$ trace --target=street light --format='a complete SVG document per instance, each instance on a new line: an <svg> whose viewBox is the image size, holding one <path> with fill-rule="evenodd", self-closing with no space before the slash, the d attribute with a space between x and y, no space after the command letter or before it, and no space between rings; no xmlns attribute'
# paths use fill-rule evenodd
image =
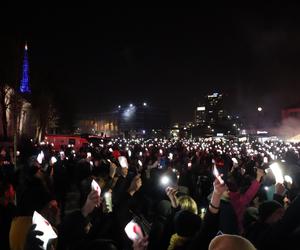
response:
<svg viewBox="0 0 300 250"><path fill-rule="evenodd" d="M260 112L263 110L262 107L258 107L257 110Z"/></svg>
<svg viewBox="0 0 300 250"><path fill-rule="evenodd" d="M144 101L143 106L146 107L147 105L146 101L145 103Z"/></svg>

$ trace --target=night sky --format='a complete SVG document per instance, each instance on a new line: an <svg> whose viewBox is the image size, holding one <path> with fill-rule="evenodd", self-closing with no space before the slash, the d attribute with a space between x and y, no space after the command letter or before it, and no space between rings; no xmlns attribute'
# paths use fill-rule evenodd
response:
<svg viewBox="0 0 300 250"><path fill-rule="evenodd" d="M262 5L257 9L227 8L220 6L187 9L181 8L108 9L103 7L28 10L24 9L1 9L1 30L0 35L13 40L21 46L24 40L28 40L31 72L33 79L32 85L42 87L49 85L65 95L66 100L74 105L74 110L97 112L112 110L120 104L139 103L146 101L151 105L170 109L172 121L186 121L193 120L193 110L206 93L223 92L226 97L226 104L229 110L248 119L257 115L257 106L263 106L266 120L273 121L279 118L280 108L300 102L299 94L300 88L300 32L299 7L282 5Z"/></svg>

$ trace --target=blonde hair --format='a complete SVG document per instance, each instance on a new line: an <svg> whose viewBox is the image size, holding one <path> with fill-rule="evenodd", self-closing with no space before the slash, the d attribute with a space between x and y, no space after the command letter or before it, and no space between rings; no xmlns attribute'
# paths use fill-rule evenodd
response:
<svg viewBox="0 0 300 250"><path fill-rule="evenodd" d="M185 196L180 196L178 199L178 204L182 210L186 210L191 212L195 214L198 214L198 210L197 205L193 198L189 197L191 196L183 195Z"/></svg>
<svg viewBox="0 0 300 250"><path fill-rule="evenodd" d="M223 235L216 236L210 243L208 250L256 250L256 249L252 243L250 241L243 237L236 235L223 234Z"/></svg>

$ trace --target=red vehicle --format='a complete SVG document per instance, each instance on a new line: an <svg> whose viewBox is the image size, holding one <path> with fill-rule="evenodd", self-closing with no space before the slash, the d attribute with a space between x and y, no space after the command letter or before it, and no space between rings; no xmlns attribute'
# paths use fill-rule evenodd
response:
<svg viewBox="0 0 300 250"><path fill-rule="evenodd" d="M53 144L55 150L57 151L61 150L61 149L72 145L77 152L81 147L87 146L89 143L87 139L82 137L79 135L45 135L44 141L47 143L48 142L49 144Z"/></svg>

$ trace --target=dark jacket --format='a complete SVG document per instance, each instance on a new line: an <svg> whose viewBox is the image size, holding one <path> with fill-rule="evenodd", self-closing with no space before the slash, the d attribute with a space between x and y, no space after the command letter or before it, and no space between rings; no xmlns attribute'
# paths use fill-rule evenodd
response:
<svg viewBox="0 0 300 250"><path fill-rule="evenodd" d="M266 250L270 249L274 250L278 249L296 249L290 246L296 241L299 245L299 238L296 238L294 232L300 224L300 212L299 214L300 206L300 197L298 196L292 203L288 209L286 210L285 214L282 219L277 222L273 224L268 224L261 222L255 223L246 236L259 250Z"/></svg>

